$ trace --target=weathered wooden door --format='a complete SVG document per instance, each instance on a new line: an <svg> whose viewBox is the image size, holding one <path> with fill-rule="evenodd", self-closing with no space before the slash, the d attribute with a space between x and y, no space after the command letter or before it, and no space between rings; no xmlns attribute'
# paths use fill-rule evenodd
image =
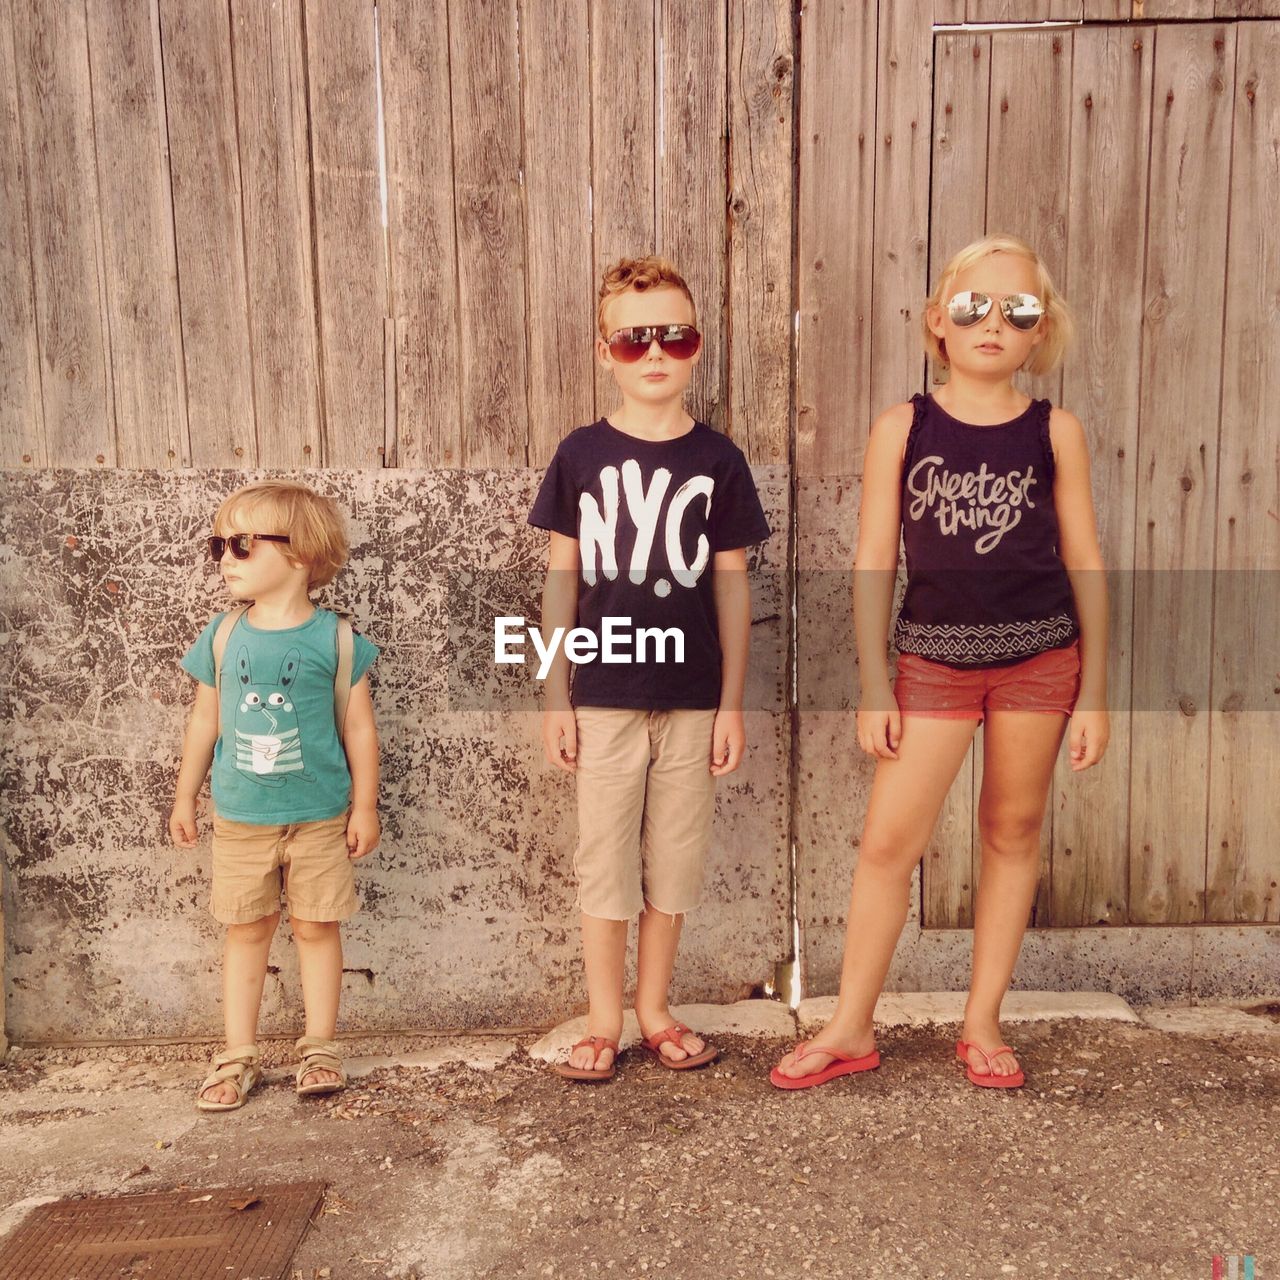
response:
<svg viewBox="0 0 1280 1280"><path fill-rule="evenodd" d="M1074 410L1089 431L1094 496L1111 601L1110 686L1113 737L1105 765L1077 778L1062 748L1043 837L1043 871L1033 925L1262 923L1280 919L1277 867L1280 827L1276 638L1280 631L1280 519L1278 512L1280 349L1274 337L1280 304L1280 186L1279 21L1243 21L1080 26L935 35L929 280L956 250L985 232L1012 231L1036 245L1077 314L1078 337L1064 370L1024 388ZM976 819L982 760L981 732L946 807L923 868L923 926L970 925L980 851Z"/></svg>

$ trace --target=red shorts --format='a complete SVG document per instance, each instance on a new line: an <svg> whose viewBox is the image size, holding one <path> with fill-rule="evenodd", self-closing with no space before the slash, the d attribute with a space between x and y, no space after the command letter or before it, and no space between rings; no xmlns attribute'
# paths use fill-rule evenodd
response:
<svg viewBox="0 0 1280 1280"><path fill-rule="evenodd" d="M991 668L959 669L907 653L899 654L893 690L900 712L940 718L975 718L982 723L986 709L1058 712L1071 716L1079 691L1080 677L1079 638L1064 648L1048 650L1016 664Z"/></svg>

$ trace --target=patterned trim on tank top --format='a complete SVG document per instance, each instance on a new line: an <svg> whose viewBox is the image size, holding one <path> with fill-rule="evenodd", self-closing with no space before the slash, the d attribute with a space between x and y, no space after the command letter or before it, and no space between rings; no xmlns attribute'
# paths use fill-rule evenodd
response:
<svg viewBox="0 0 1280 1280"><path fill-rule="evenodd" d="M930 660L953 664L977 664L1036 654L1059 646L1074 635L1077 626L1071 615L1063 613L1045 619L991 624L918 624L898 618L893 640L899 651L912 653Z"/></svg>

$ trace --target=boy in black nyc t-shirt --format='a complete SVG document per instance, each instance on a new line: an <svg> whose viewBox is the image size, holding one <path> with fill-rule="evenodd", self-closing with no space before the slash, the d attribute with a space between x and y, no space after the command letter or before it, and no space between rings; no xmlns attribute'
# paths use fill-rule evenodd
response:
<svg viewBox="0 0 1280 1280"><path fill-rule="evenodd" d="M715 779L736 769L746 748L742 706L751 621L745 550L770 534L746 459L732 441L685 413L682 401L701 347L692 297L683 279L662 258L624 259L606 272L599 296L597 357L619 385L621 408L564 438L552 459L528 519L552 534L541 633L582 628L595 642L576 663L570 692L569 659L562 645L547 674L543 742L550 762L577 775L579 837L574 859L589 991L588 1034L555 1069L571 1079L596 1080L612 1077L622 1023L622 980L628 921L639 912L636 1012L645 1046L663 1065L680 1070L710 1062L718 1051L670 1016L668 993L683 915L699 901L714 809Z"/></svg>
<svg viewBox="0 0 1280 1280"><path fill-rule="evenodd" d="M604 418L571 432L558 447L528 519L531 524L578 540L581 566L576 622L600 636L603 618L630 618L634 628L678 628L683 638L683 661L668 661L626 665L593 661L578 665L572 677L572 706L619 707L642 709L717 709L721 703L722 666L714 588L713 554L761 543L770 533L745 456L728 438L701 422L672 439L646 439L627 434Z"/></svg>

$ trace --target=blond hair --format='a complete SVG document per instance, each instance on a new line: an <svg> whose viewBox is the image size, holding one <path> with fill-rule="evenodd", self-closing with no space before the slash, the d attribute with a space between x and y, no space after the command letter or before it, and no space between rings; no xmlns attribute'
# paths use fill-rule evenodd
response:
<svg viewBox="0 0 1280 1280"><path fill-rule="evenodd" d="M234 532L286 534L290 539L285 553L289 559L308 567L308 590L330 584L348 558L349 550L344 518L335 502L298 482L269 480L246 485L230 494L220 505L214 519L214 533L220 537Z"/></svg>
<svg viewBox="0 0 1280 1280"><path fill-rule="evenodd" d="M928 308L942 305L951 281L961 273L983 259L995 253L1009 253L1025 258L1035 267L1037 281L1036 293L1046 308L1041 324L1045 329L1045 337L1031 352L1024 366L1028 373L1038 376L1048 373L1060 363L1074 335L1074 321L1065 300L1056 288L1043 261L1029 244L1016 236L1001 233L988 235L967 245L951 258L944 267L922 313L922 327L926 352L932 360L945 367L949 364L944 341L933 333L928 324Z"/></svg>
<svg viewBox="0 0 1280 1280"><path fill-rule="evenodd" d="M696 304L686 281L667 259L653 254L636 258L623 258L608 267L604 273L598 294L597 323L601 337L607 341L609 335L605 327L604 314L608 303L621 294L629 290L640 292L664 285L673 286L681 291L689 301L694 310L694 322L696 326Z"/></svg>

